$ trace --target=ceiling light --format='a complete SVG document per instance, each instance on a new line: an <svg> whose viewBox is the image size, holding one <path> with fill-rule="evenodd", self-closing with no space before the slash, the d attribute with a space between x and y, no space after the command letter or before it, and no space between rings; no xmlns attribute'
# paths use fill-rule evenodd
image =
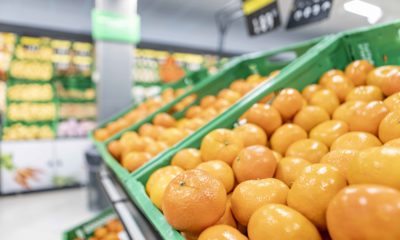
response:
<svg viewBox="0 0 400 240"><path fill-rule="evenodd" d="M344 9L349 12L366 17L369 23L372 24L376 23L382 16L382 9L379 7L375 5L359 0L351 0L353 1L346 2L344 5Z"/></svg>

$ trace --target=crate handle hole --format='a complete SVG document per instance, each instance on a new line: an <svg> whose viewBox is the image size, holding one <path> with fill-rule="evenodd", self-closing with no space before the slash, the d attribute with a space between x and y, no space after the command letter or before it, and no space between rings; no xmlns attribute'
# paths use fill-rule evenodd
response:
<svg viewBox="0 0 400 240"><path fill-rule="evenodd" d="M267 57L267 61L273 63L285 63L290 62L296 59L297 57L297 53L293 51L289 51L291 52L286 52L278 53L274 55Z"/></svg>

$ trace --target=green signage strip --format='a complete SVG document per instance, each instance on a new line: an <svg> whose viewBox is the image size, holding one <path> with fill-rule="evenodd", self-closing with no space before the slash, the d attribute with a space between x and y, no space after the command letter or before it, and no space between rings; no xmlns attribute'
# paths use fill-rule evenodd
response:
<svg viewBox="0 0 400 240"><path fill-rule="evenodd" d="M96 10L92 10L92 35L95 40L99 40L121 42L131 43L135 44L140 41L140 17L137 15L124 15L116 13L104 11Z"/></svg>

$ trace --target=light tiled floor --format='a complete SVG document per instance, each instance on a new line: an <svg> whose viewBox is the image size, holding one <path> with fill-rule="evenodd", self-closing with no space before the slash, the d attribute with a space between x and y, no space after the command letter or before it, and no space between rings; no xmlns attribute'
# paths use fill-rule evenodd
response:
<svg viewBox="0 0 400 240"><path fill-rule="evenodd" d="M87 207L87 193L85 187L78 189L71 189L51 192L37 193L16 196L0 197L0 239L5 240L53 240L62 239L62 232L89 219L95 215L95 212L90 212Z"/></svg>

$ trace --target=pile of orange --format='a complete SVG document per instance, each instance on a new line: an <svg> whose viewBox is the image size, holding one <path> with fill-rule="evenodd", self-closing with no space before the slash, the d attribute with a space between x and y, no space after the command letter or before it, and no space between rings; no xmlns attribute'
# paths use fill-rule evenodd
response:
<svg viewBox="0 0 400 240"><path fill-rule="evenodd" d="M132 125L142 120L149 115L156 111L161 107L166 104L172 101L176 98L185 93L186 89L182 88L176 90L169 88L163 91L160 96L150 98L146 100L135 108L123 116L107 124L106 127L97 129L94 133L94 138L98 141L104 141L117 133L122 130L127 128ZM185 98L174 107L173 111L180 111L190 104L194 101L196 97L192 95Z"/></svg>
<svg viewBox="0 0 400 240"><path fill-rule="evenodd" d="M203 97L197 105L196 104L188 108L184 117L178 120L168 113L160 113L156 115L151 123L144 124L136 131L130 131L123 133L120 139L113 141L108 144L108 150L113 157L120 162L122 166L131 172L135 170L167 148L174 145L193 132L201 127L224 111L257 85L273 77L272 73L271 76L266 78L256 75L251 75L245 80L237 80L232 83L229 88L223 89L216 96L208 95Z"/></svg>
<svg viewBox="0 0 400 240"><path fill-rule="evenodd" d="M234 129L217 129L209 133L203 138L199 149L192 148L179 151L171 160L171 166L160 168L151 175L146 185L146 190L151 200L161 210L169 224L181 233L187 239L209 240L213 239L290 240L308 240L331 239L336 240L359 239L400 239L400 67L393 66L375 67L367 61L359 60L348 65L345 70L330 70L321 77L318 84L309 85L301 92L292 88L283 89L271 100L271 104L257 103L240 118Z"/></svg>
<svg viewBox="0 0 400 240"><path fill-rule="evenodd" d="M88 240L119 240L119 233L123 231L124 229L122 223L117 219L114 219L110 220L103 226L96 228L94 232L92 237L88 238ZM74 240L81 240L81 238L77 238Z"/></svg>

